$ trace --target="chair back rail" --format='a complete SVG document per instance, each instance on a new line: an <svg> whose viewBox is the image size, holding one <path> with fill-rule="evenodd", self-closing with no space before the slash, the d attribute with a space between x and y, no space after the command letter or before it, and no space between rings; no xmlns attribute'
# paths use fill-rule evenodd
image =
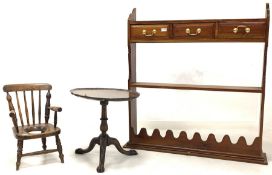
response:
<svg viewBox="0 0 272 175"><path fill-rule="evenodd" d="M21 126L23 126L27 125L27 126L31 125L30 116L29 111L31 111L32 118L32 123L33 125L38 124L36 123L41 124L41 117L42 109L41 111L42 101L42 92L46 92L45 113L45 123L48 123L49 118L50 114L50 108L49 110L51 95L50 91L53 87L49 84L9 84L11 85L6 85L2 88L7 94L7 99L10 111L14 111L15 112L12 116L11 115L14 126L17 131L18 125L17 118L17 114L18 112L18 117L20 121ZM15 109L12 96L15 95L17 109ZM28 96L30 92L30 103L28 103ZM35 103L39 105L37 109L35 107ZM37 99L38 103L34 100ZM24 101L23 104L20 102ZM37 113L34 112L37 110ZM24 105L24 109L22 108ZM37 121L36 119L37 116Z"/></svg>

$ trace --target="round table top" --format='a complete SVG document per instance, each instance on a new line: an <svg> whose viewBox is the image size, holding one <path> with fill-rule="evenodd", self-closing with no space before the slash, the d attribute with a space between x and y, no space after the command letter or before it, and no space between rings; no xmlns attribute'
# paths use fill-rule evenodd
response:
<svg viewBox="0 0 272 175"><path fill-rule="evenodd" d="M108 88L78 88L70 90L71 94L84 98L97 100L102 101L106 100L109 101L128 101L137 98L140 94L137 92L133 92L129 90L122 89Z"/></svg>

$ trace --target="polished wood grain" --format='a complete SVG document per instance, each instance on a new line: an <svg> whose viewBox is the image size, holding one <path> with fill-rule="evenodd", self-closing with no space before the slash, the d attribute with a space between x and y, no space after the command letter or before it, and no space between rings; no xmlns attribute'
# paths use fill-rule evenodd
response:
<svg viewBox="0 0 272 175"><path fill-rule="evenodd" d="M140 21L136 20L136 16L133 19L129 19L129 24L132 25L137 25L135 24L143 25L152 24L156 25L163 24L180 24L185 23L183 24L192 23L213 23L229 21L237 22L241 21L242 22L248 21L249 22L266 22L266 18L259 18L237 19L210 19L192 20L161 20L147 21L149 20L144 21ZM131 16L135 15L133 13L136 15L136 9L134 10L133 8L133 12L130 14Z"/></svg>
<svg viewBox="0 0 272 175"><path fill-rule="evenodd" d="M263 139L263 131L264 115L265 101L266 85L266 81L267 63L267 54L268 50L269 36L270 16L270 10L268 2L266 5L266 21L267 27L266 25L265 42L264 50L263 63L263 67L262 80L262 84L263 92L261 98L260 122L259 123L259 136L262 141ZM263 143L261 140L261 144ZM261 146L262 148L262 145Z"/></svg>
<svg viewBox="0 0 272 175"><path fill-rule="evenodd" d="M266 154L260 149L261 141L261 137L256 137L251 145L247 144L245 137L241 136L236 143L233 143L230 138L229 135L225 135L222 140L216 140L215 135L213 134L209 134L206 140L202 140L200 133L196 132L190 140L185 131L181 131L178 137L174 137L172 130L167 130L165 136L161 136L160 131L157 129L153 130L152 134L148 135L145 128L141 128L139 134L132 133L134 134L133 139L128 142L124 147L127 148L140 149L152 151L166 152L171 153L189 155L212 158L230 160L241 161L251 163L256 163L266 165L268 164Z"/></svg>
<svg viewBox="0 0 272 175"><path fill-rule="evenodd" d="M130 37L130 42L139 43L145 43L160 42L164 43L171 42L265 42L265 35L267 22L265 18L260 18L258 19L229 19L207 20L192 20L158 21L130 21L130 26L129 30L131 30L129 37ZM167 37L161 37L156 35L147 37L140 35L141 30L140 26L149 26L151 31L152 27L150 26L156 26L156 30L160 31L161 26L168 26ZM249 33L245 34L243 27L235 34L233 31L234 28L239 26L245 26L251 29ZM187 28L191 28L191 33L195 33L197 28L201 28L201 33L197 35L188 35L185 31ZM136 25L139 28L138 33L133 32Z"/></svg>
<svg viewBox="0 0 272 175"><path fill-rule="evenodd" d="M174 38L166 39L162 38L158 39L147 38L141 39L131 39L131 42L136 43L196 43L194 42L201 43L205 43L210 42L208 43L223 42L239 42L237 43L243 42L247 43L248 42L262 43L265 42L265 39L261 38L224 38L217 38L210 40L212 39L206 38L196 38L198 39L189 38L191 39L185 38L176 37L176 38L172 39Z"/></svg>
<svg viewBox="0 0 272 175"><path fill-rule="evenodd" d="M139 88L155 88L159 89L190 90L219 91L228 92L261 93L259 127L259 136L255 138L253 145L247 145L244 137L242 135L236 144L232 144L229 140L229 135L225 136L222 142L218 142L213 139L214 135L211 133L206 141L201 140L200 134L196 133L192 140L185 138L186 132L181 132L180 138L174 138L171 130L167 132L166 136L162 137L158 130L154 130L152 136L147 135L145 129L141 129L140 133L137 134L137 101L129 101L129 140L125 147L164 152L175 153L231 160L262 164L267 164L267 159L265 154L262 150L263 136L264 109L265 103L266 75L268 43L270 14L269 5L267 2L266 7L266 14L265 18L241 19L216 19L194 20L175 20L141 21L136 21L136 9L133 10L128 19L128 48L129 70L129 76L128 85L129 89L135 91ZM181 43L200 42L260 42L264 43L264 49L262 83L260 87L229 86L211 85L169 84L171 83L138 82L136 68L136 47L137 43ZM146 37L135 37L135 33L131 33L133 26L168 26L168 33L167 37L155 37L155 35ZM199 35L192 35L188 36L187 28L190 28L191 34L198 28L202 28Z"/></svg>
<svg viewBox="0 0 272 175"><path fill-rule="evenodd" d="M190 40L191 39L197 39L201 38L212 39L215 37L215 23L189 23L185 24L184 23L180 24L173 24L173 34L175 38L182 38ZM190 29L190 33L192 34L196 34L196 35L190 35L186 33L186 29ZM198 34L197 35L196 33L197 29L201 29L201 32Z"/></svg>
<svg viewBox="0 0 272 175"><path fill-rule="evenodd" d="M168 39L169 37L169 26L167 25L131 25L131 35L132 39L163 39ZM149 36L152 35L152 30L156 30L156 32L153 36ZM143 34L143 30L146 30L146 35Z"/></svg>
<svg viewBox="0 0 272 175"><path fill-rule="evenodd" d="M22 156L27 156L41 154L46 154L52 152L58 151L62 163L64 163L61 143L59 137L61 130L56 126L57 122L57 115L56 113L61 111L61 107L56 107L50 106L50 100L51 96L50 91L53 87L49 84L44 84L16 84L4 85L3 89L7 94L7 98L9 109L9 116L11 117L13 124L13 132L15 137L18 141L17 146L17 155L16 170L19 170ZM36 139L38 138L42 140L42 145L43 151L28 153L23 154L23 142L26 140ZM55 136L56 138L57 149L52 151L53 150L47 150L46 141L46 137L50 136ZM41 91L47 91L46 99L44 121L44 123L41 122ZM54 125L48 123L50 112L47 112L51 109L55 112L54 121ZM14 95L16 100L17 110L15 108L13 104L13 100L12 95ZM16 110L18 112L21 126L18 125L17 114ZM30 121L29 110L31 110L32 118L32 124ZM38 108L34 108L37 103L34 99L38 99ZM24 113L21 108L21 104L23 101ZM38 94L38 98L35 98L35 94ZM38 115L36 115L36 110L38 110ZM20 100L20 97L23 97L23 100ZM37 91L39 93L34 93ZM28 104L28 99L30 102ZM30 97L29 100L27 97Z"/></svg>
<svg viewBox="0 0 272 175"><path fill-rule="evenodd" d="M260 87L251 87L233 86L228 86L210 85L203 85L185 84L178 84L164 83L160 83L142 82L137 82L135 83L130 83L129 86L133 87L150 88L154 88L171 89L190 90L196 90L213 91L217 91L236 92L257 93L261 93L262 92L262 88Z"/></svg>
<svg viewBox="0 0 272 175"><path fill-rule="evenodd" d="M219 22L219 25L218 38L231 38L250 39L256 38L261 39L265 39L266 23L267 22L256 22L238 21L240 22L232 21L225 21L223 22ZM238 29L240 30L236 33L232 32L234 31L232 30L238 26L242 26L240 25L245 26ZM248 33L245 32L245 27L249 27L250 28L250 32Z"/></svg>

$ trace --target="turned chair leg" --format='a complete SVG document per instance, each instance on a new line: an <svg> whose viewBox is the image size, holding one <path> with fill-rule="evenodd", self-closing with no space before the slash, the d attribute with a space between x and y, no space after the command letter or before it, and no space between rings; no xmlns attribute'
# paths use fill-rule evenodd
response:
<svg viewBox="0 0 272 175"><path fill-rule="evenodd" d="M56 137L56 141L57 149L59 153L59 157L61 161L61 163L64 163L64 156L62 152L62 147L61 142L59 136L59 135L54 136Z"/></svg>
<svg viewBox="0 0 272 175"><path fill-rule="evenodd" d="M47 149L46 142L46 138L42 138L42 142L43 146L42 145L44 151L45 150Z"/></svg>
<svg viewBox="0 0 272 175"><path fill-rule="evenodd" d="M22 156L23 146L23 140L18 140L17 145L17 149L18 147L17 152L17 159L16 166L16 170L19 170L20 165Z"/></svg>

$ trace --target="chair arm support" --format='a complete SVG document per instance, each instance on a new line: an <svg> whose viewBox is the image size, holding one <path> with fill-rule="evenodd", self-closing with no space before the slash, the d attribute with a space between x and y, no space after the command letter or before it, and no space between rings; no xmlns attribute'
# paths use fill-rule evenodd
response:
<svg viewBox="0 0 272 175"><path fill-rule="evenodd" d="M62 110L62 108L61 107L53 106L49 106L51 107L47 107L51 110L57 112L61 112Z"/></svg>
<svg viewBox="0 0 272 175"><path fill-rule="evenodd" d="M60 107L55 106L51 106L47 108L53 111L54 111L54 128L56 128L57 124L57 112L61 112L62 110L62 108Z"/></svg>
<svg viewBox="0 0 272 175"><path fill-rule="evenodd" d="M9 113L9 115L12 119L13 124L17 132L19 132L17 121L16 114L14 110L11 110Z"/></svg>

